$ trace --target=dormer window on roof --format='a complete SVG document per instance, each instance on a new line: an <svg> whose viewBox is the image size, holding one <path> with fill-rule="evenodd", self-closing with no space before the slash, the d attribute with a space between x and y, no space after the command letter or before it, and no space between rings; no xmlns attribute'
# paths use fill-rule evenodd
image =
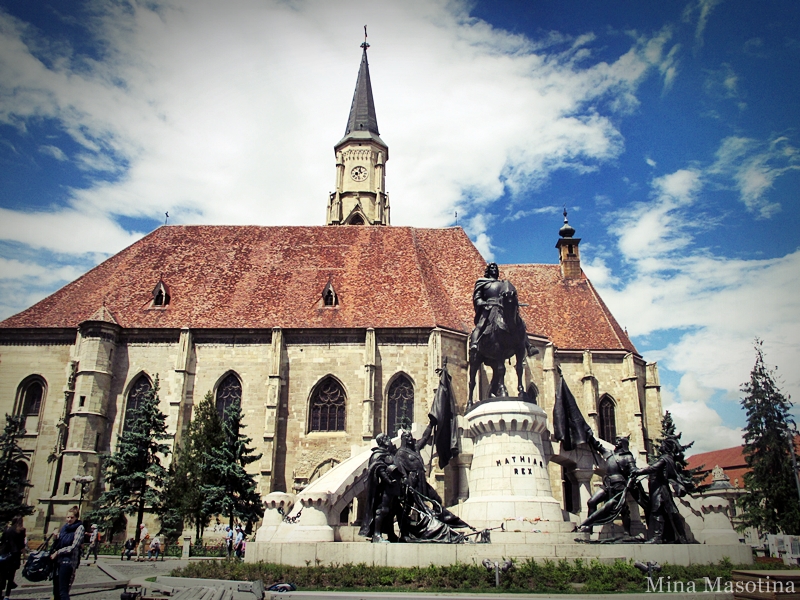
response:
<svg viewBox="0 0 800 600"><path fill-rule="evenodd" d="M323 306L328 307L333 307L338 305L338 297L330 281L329 281L323 290L322 294L322 298Z"/></svg>
<svg viewBox="0 0 800 600"><path fill-rule="evenodd" d="M160 279L152 292L153 298L152 307L156 307L163 308L169 305L171 298L168 286Z"/></svg>

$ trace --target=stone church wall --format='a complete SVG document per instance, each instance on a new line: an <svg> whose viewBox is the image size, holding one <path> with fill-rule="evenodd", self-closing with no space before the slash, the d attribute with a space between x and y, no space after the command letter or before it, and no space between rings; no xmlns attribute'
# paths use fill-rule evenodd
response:
<svg viewBox="0 0 800 600"><path fill-rule="evenodd" d="M36 507L36 512L26 519L26 526L32 527L34 523L43 524L46 514L46 506L38 503L38 498L50 498L54 463L47 460L57 443L58 430L57 425L64 410L64 393L70 374L70 351L76 335L74 331L64 339L34 344L21 341L0 346L0 416L18 413L20 409L15 405L23 399L18 397L20 385L31 376L39 376L44 383L45 390L38 419L29 419L26 425L27 433L19 442L28 459L28 478L33 487L28 490L27 501ZM70 496L64 501L75 501Z"/></svg>
<svg viewBox="0 0 800 600"><path fill-rule="evenodd" d="M168 417L168 430L178 444L194 408L208 391L214 392L227 373L234 372L241 380L245 433L265 458L250 467L259 482L262 495L277 490L297 492L388 428L386 409L390 383L402 372L411 380L414 390L414 420L422 432L438 381L436 370L446 357L459 416L464 414L469 391L465 334L444 330L339 330L234 331L122 330L113 348L108 391L102 390L82 369L105 371L103 348L87 338L75 343L75 330L63 332L49 340L9 340L0 347L0 411L13 413L19 386L28 376L39 375L47 386L37 429L26 435L21 444L30 458L30 499L38 511L26 522L33 531L62 516L68 506L77 503L78 491L63 487L76 474L98 474L99 453L111 451L116 445L130 388L141 373L160 380L161 409ZM643 418L650 430L662 415L656 368L629 354L602 352L560 352L544 340L533 340L540 353L526 360L524 386L535 385L539 402L551 420L558 379L554 369L559 365L589 424L598 432L598 401L606 393L615 401L617 433L632 433L632 445L644 452ZM328 375L335 377L346 392L346 427L344 432L309 432L309 401L316 385ZM77 373L78 390L90 390L86 406L79 409L74 401L68 448L56 495L51 498L56 462L46 462L57 443L57 424L64 411L65 393L70 394L71 363L84 361ZM434 465L431 480L448 505L468 498L467 476L471 458L471 440L464 436L460 455L443 470ZM562 463L578 487L587 457L565 455L550 464L553 495L562 501ZM512 394L517 386L513 365L507 365L506 383ZM575 506L591 490L586 480L583 492L574 491ZM96 497L101 490L95 485L86 498ZM488 373L482 374L480 386L488 386ZM45 514L51 499L54 509L49 517Z"/></svg>

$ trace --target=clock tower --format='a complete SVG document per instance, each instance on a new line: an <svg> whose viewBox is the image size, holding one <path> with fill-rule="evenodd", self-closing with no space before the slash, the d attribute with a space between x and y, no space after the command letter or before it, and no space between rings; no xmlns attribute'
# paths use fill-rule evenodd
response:
<svg viewBox="0 0 800 600"><path fill-rule="evenodd" d="M354 95L344 137L334 147L336 162L335 191L330 194L327 211L327 225L390 225L388 195L385 191L385 165L388 160L388 147L380 138L371 86L367 56L368 45L366 41L362 45L362 58Z"/></svg>

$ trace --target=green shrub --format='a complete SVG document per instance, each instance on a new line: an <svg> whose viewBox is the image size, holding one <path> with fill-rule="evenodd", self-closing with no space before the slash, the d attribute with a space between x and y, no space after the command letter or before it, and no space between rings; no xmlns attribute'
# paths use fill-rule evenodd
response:
<svg viewBox="0 0 800 600"><path fill-rule="evenodd" d="M296 567L266 563L245 563L238 561L197 561L172 572L173 576L235 580L261 580L267 587L279 582L292 582L301 590L314 590L361 591L375 589L398 591L479 591L488 592L494 590L494 571L489 571L481 565L469 564L402 568L372 567L362 564ZM501 574L500 592L574 593L579 589L583 593L646 592L646 577L628 561L617 561L610 565L594 559L588 563L582 560L539 561L529 559L515 564L509 572ZM753 569L752 565L733 565L727 560L714 565L664 565L659 575L671 578L672 582L702 581L702 577L721 577L723 581L729 581L733 569ZM787 568L783 565L759 565L759 568Z"/></svg>

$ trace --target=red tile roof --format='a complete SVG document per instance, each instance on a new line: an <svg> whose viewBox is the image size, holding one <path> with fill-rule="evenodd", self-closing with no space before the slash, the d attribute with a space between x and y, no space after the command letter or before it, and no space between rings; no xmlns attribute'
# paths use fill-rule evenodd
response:
<svg viewBox="0 0 800 600"><path fill-rule="evenodd" d="M86 320L115 321L124 328L392 328L439 327L466 332L472 331L472 292L475 280L483 274L485 262L461 228L423 229L404 227L344 227L163 226L32 307L0 323L1 328L71 328ZM518 289L520 300L531 305L522 309L531 333L544 335L562 349L635 349L586 278L564 281L557 265L501 265L501 277L510 279ZM161 278L168 287L171 299L167 308L152 308L152 291ZM322 307L321 293L330 280L339 302L337 307Z"/></svg>
<svg viewBox="0 0 800 600"><path fill-rule="evenodd" d="M730 480L731 485L740 488L744 488L744 474L749 471L743 455L743 446L737 446L735 447L693 455L687 459L687 466L692 469L703 466L702 472L707 473L702 483L709 484L713 481L711 471L717 466L721 467Z"/></svg>
<svg viewBox="0 0 800 600"><path fill-rule="evenodd" d="M559 348L584 349L623 349L635 352L635 348L625 332L619 325L597 293L589 280L583 276L578 279L562 279L560 265L526 265L501 265L501 277L510 280L517 289L520 302L530 305L521 309L529 333L542 335L553 341Z"/></svg>
<svg viewBox="0 0 800 600"><path fill-rule="evenodd" d="M708 473L702 483L707 484L712 482L711 472L717 465L721 467L730 480L731 484L735 487L744 488L744 475L751 470L747 466L743 452L745 446L738 446L730 448L693 455L686 460L689 468L703 467L702 472ZM800 454L800 436L795 436L794 441L797 454Z"/></svg>

